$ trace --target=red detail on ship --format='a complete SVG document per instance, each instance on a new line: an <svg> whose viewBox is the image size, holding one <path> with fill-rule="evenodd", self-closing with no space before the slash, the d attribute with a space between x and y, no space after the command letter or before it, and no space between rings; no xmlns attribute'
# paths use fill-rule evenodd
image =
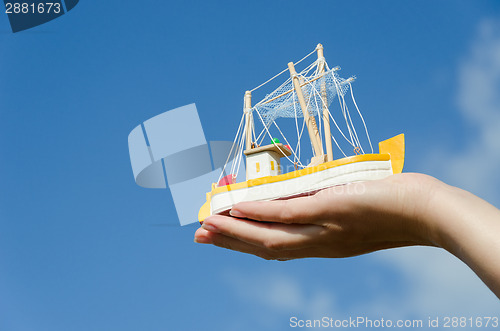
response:
<svg viewBox="0 0 500 331"><path fill-rule="evenodd" d="M224 177L219 181L217 186L219 187L228 185L236 183L235 182L235 176L231 174Z"/></svg>

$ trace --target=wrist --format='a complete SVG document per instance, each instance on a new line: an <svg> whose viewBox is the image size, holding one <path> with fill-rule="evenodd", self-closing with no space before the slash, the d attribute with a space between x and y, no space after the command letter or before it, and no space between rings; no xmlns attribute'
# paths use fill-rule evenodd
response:
<svg viewBox="0 0 500 331"><path fill-rule="evenodd" d="M447 185L433 177L421 174L403 174L394 176L394 180L401 181L396 187L398 187L398 195L404 198L400 200L402 208L400 212L408 226L407 232L414 244L428 246L440 246L440 234L442 230L437 222L437 217L436 213L439 209L443 193L447 189Z"/></svg>
<svg viewBox="0 0 500 331"><path fill-rule="evenodd" d="M468 192L456 187L441 183L439 189L435 191L434 197L428 209L427 223L429 228L429 239L437 246L446 250L465 261L467 258L464 254L464 248L470 245L478 246L478 242L483 241L488 237L500 230L499 224L500 214L499 210L484 200Z"/></svg>
<svg viewBox="0 0 500 331"><path fill-rule="evenodd" d="M421 223L425 225L425 236L431 245L449 250L452 248L450 246L452 234L456 226L457 219L456 215L452 215L456 209L460 194L459 190L440 181L436 180L428 194L427 204L423 210Z"/></svg>

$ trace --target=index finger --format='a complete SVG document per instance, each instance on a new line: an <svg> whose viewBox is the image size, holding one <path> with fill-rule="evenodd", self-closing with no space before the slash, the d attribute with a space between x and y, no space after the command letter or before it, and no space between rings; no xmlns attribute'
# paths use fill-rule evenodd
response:
<svg viewBox="0 0 500 331"><path fill-rule="evenodd" d="M309 196L305 197L299 197L285 200L242 202L237 204L230 210L230 215L235 217L253 219L251 220L283 223L292 224L290 223L312 224L316 224L325 217L326 209L324 205L314 196Z"/></svg>

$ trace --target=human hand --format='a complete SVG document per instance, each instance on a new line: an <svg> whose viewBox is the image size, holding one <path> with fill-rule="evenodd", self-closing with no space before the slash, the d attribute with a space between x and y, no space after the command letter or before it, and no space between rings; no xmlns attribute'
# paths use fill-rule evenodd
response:
<svg viewBox="0 0 500 331"><path fill-rule="evenodd" d="M391 176L383 180L362 182L328 188L310 196L284 200L239 203L232 208L231 213L233 217L216 215L208 217L194 235L197 243L205 243L259 256L266 259L284 260L309 257L347 257L389 248L413 245L434 245L431 232L434 228L427 221L426 213L435 190L442 183L431 177L419 174L401 174Z"/></svg>

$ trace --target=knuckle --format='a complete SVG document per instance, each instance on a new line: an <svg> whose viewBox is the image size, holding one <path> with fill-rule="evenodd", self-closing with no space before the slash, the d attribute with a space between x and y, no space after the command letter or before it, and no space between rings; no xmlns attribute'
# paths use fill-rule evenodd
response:
<svg viewBox="0 0 500 331"><path fill-rule="evenodd" d="M268 250L273 251L280 251L284 249L286 245L281 241L275 238L271 237L270 237L263 242L263 246Z"/></svg>
<svg viewBox="0 0 500 331"><path fill-rule="evenodd" d="M256 255L265 260L271 261L272 260L278 260L279 257L275 254L277 253L267 250L259 250Z"/></svg>
<svg viewBox="0 0 500 331"><path fill-rule="evenodd" d="M259 257L265 260L271 261L288 261L292 259L294 259L293 258L282 256L282 254L277 254L277 252L273 252L267 251L262 250L255 254Z"/></svg>
<svg viewBox="0 0 500 331"><path fill-rule="evenodd" d="M262 252L257 254L255 254L259 257L265 260L274 260L274 258L270 255L268 253Z"/></svg>

